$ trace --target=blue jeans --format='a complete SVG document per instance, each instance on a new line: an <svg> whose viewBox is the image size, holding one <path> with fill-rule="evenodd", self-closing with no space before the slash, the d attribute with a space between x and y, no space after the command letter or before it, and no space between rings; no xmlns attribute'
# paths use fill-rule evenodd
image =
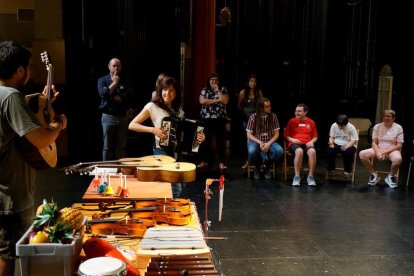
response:
<svg viewBox="0 0 414 276"><path fill-rule="evenodd" d="M264 161L268 160L274 162L275 162L282 156L283 152L283 150L281 146L276 142L273 143L270 148L268 152L262 152L258 143L249 140L247 145L248 159L256 165L256 168L260 167L263 163Z"/></svg>
<svg viewBox="0 0 414 276"><path fill-rule="evenodd" d="M171 186L172 190L173 198L178 198L180 195L182 191L182 183L172 183ZM153 154L156 155L167 155L166 152L162 149L154 147L153 150Z"/></svg>
<svg viewBox="0 0 414 276"><path fill-rule="evenodd" d="M103 113L102 114L101 120L103 131L103 148L102 155L103 161L110 160L118 159L122 158L126 156L127 139L128 131L128 120L127 116L115 116Z"/></svg>

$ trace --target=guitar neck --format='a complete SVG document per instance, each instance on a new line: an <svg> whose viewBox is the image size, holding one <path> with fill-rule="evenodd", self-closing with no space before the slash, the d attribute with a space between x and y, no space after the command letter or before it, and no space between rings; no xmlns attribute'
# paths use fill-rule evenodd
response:
<svg viewBox="0 0 414 276"><path fill-rule="evenodd" d="M153 164L116 164L106 163L104 164L100 164L92 165L99 168L137 168L157 168L162 167L161 165Z"/></svg>
<svg viewBox="0 0 414 276"><path fill-rule="evenodd" d="M122 162L126 162L122 160L108 160L106 161L99 161L87 162L83 162L79 163L79 165L84 166L90 166L95 165L99 167L104 167L121 166L127 166L131 167L133 165L127 164L122 165ZM145 160L139 159L131 159L127 161L130 162L142 162Z"/></svg>

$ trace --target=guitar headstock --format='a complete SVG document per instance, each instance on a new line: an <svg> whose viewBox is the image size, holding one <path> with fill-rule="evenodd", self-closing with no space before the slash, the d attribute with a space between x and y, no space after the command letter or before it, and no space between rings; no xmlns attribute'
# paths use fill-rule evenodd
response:
<svg viewBox="0 0 414 276"><path fill-rule="evenodd" d="M78 173L81 175L88 175L93 171L94 171L96 167L94 164L94 166L88 165L86 167L84 163L79 163L77 164L65 167L62 169L67 175L71 174Z"/></svg>
<svg viewBox="0 0 414 276"><path fill-rule="evenodd" d="M50 70L52 65L51 66L51 61L49 53L46 51L45 51L40 54L42 62L45 63L47 71L48 70Z"/></svg>

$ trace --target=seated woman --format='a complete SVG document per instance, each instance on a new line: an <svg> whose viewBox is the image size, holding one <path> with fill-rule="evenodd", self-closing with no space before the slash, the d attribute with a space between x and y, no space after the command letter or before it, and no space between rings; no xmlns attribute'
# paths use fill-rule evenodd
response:
<svg viewBox="0 0 414 276"><path fill-rule="evenodd" d="M372 147L368 149L364 150L359 153L359 156L362 162L368 170L370 174L370 177L368 183L369 186L374 186L379 182L380 178L374 168L371 159L375 158L381 161L388 159L392 162L391 167L387 177L384 179L390 188L396 188L397 186L395 177L402 162L402 158L401 151L404 140L403 128L399 124L395 123L395 110L385 110L383 114L383 122L376 124L373 129L372 138Z"/></svg>

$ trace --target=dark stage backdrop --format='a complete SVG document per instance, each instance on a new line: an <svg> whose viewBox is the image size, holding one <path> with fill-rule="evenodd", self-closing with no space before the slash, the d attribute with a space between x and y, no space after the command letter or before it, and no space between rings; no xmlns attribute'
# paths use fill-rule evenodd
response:
<svg viewBox="0 0 414 276"><path fill-rule="evenodd" d="M414 2L409 0L397 1L357 0L342 1L334 0L309 0L289 1L277 0L255 1L233 0L217 0L215 10L217 21L222 8L226 6L231 10L231 21L226 27L216 26L217 52L218 57L216 66L231 94L229 113L232 119L232 144L235 154L246 146L238 138L242 132L236 107L236 98L249 74L255 73L264 92L272 101L272 110L278 114L282 128L291 116L297 103L304 102L310 106L309 116L318 123L321 148L326 144L329 127L339 113L345 113L352 117L365 117L374 122L377 98L379 72L386 63L391 66L394 78L394 87L392 97L392 108L397 111L397 122L403 125L407 136L406 146L410 147L414 132L410 109L414 101L411 82L414 72L413 65L414 59L412 38ZM180 72L180 43L184 41L190 48L190 61L196 31L195 16L201 16L194 11L195 0L154 0L150 1L114 0L93 1L63 0L64 29L67 55L67 88L72 108L69 112L71 118L69 144L71 154L77 154L76 158L100 158L101 137L96 82L99 76L106 73L108 60L113 56L119 56L123 62L125 72L132 76L136 93L135 101L138 111L149 99L157 75L162 72L168 72L179 78ZM149 153L152 140L149 136L131 134L132 155ZM185 106L186 113L197 114L200 107L193 96L194 104ZM184 77L191 79L200 68L191 68ZM186 95L192 95L200 91L185 91Z"/></svg>

